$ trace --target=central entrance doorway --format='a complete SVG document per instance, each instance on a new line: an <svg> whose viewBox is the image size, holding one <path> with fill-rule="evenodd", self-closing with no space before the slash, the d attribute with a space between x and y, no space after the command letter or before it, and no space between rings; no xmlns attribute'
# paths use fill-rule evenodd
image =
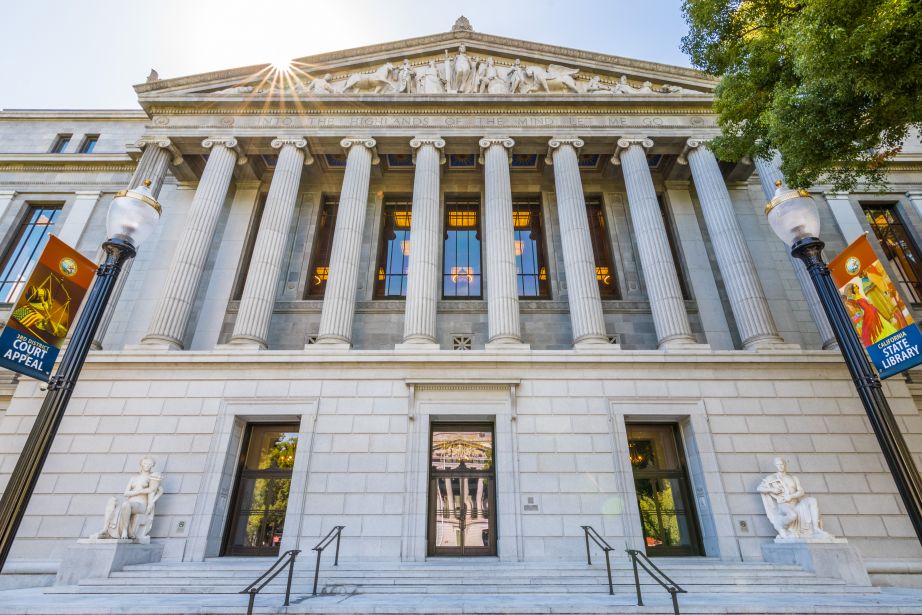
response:
<svg viewBox="0 0 922 615"><path fill-rule="evenodd" d="M430 439L429 498L428 513L428 556L496 556L495 466L494 435L494 423L432 423Z"/></svg>

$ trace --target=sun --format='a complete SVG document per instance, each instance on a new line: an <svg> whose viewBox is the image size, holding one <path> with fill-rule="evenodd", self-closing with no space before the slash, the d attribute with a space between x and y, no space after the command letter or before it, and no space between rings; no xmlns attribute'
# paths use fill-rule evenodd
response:
<svg viewBox="0 0 922 615"><path fill-rule="evenodd" d="M282 58L280 57L271 62L271 65L274 70L281 73L286 73L290 72L292 65L292 61L288 58Z"/></svg>

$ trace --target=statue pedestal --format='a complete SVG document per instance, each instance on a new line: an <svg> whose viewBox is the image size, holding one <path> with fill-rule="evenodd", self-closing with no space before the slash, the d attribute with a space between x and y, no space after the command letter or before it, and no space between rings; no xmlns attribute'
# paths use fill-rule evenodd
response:
<svg viewBox="0 0 922 615"><path fill-rule="evenodd" d="M107 578L111 572L118 571L127 565L160 562L163 549L163 544L138 544L131 540L115 539L82 539L68 548L58 570L55 585L73 585L86 578Z"/></svg>
<svg viewBox="0 0 922 615"><path fill-rule="evenodd" d="M827 539L777 539L772 543L762 545L762 553L765 560L772 563L796 565L815 573L820 577L839 578L854 586L870 586L871 583L859 551L841 538Z"/></svg>

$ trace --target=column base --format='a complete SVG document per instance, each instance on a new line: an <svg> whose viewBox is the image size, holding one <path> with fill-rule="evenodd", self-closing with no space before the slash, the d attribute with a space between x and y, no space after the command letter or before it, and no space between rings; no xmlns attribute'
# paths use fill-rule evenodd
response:
<svg viewBox="0 0 922 615"><path fill-rule="evenodd" d="M800 350L801 346L798 344L784 342L781 338L772 337L767 339L763 338L748 342L743 345L744 350L755 351L787 351Z"/></svg>
<svg viewBox="0 0 922 615"><path fill-rule="evenodd" d="M329 337L325 338L321 337L316 340L313 344L306 344L304 347L305 350L321 351L346 351L352 349L351 341L342 338L334 337Z"/></svg>
<svg viewBox="0 0 922 615"><path fill-rule="evenodd" d="M696 342L694 338L684 337L676 337L661 342L657 345L659 350L710 350L710 345Z"/></svg>
<svg viewBox="0 0 922 615"><path fill-rule="evenodd" d="M592 338L586 338L576 341L573 346L573 349L579 351L606 352L621 351L621 345L608 342L607 338L590 337Z"/></svg>
<svg viewBox="0 0 922 615"><path fill-rule="evenodd" d="M429 352L442 350L438 343L430 341L414 341L406 342L395 344L394 350L400 352L411 352L418 351Z"/></svg>
<svg viewBox="0 0 922 615"><path fill-rule="evenodd" d="M126 345L124 350L166 351L183 350L183 346L180 341L172 338L157 336L147 336L141 340L140 344Z"/></svg>
<svg viewBox="0 0 922 615"><path fill-rule="evenodd" d="M847 544L847 540L834 538L821 540L799 539L776 539L774 543L763 544L761 548L764 559L769 562L788 565L797 565L822 577L829 577L842 579L851 585L860 586L871 586L871 582L859 551L853 546Z"/></svg>
<svg viewBox="0 0 922 615"><path fill-rule="evenodd" d="M232 338L230 341L224 344L219 344L214 348L217 350L267 350L268 346L264 342L250 338Z"/></svg>
<svg viewBox="0 0 922 615"><path fill-rule="evenodd" d="M487 342L485 345L485 351L517 351L530 350L530 345L516 340L511 340L505 337L504 339Z"/></svg>

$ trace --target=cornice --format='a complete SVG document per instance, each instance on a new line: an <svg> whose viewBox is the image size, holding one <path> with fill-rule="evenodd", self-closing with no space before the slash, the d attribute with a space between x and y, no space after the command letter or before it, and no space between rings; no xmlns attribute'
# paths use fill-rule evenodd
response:
<svg viewBox="0 0 922 615"><path fill-rule="evenodd" d="M52 171L57 172L116 171L133 171L137 164L126 154L0 154L0 171Z"/></svg>
<svg viewBox="0 0 922 615"><path fill-rule="evenodd" d="M145 121L149 119L147 113L142 110L110 110L106 109L84 110L25 109L9 109L0 111L0 120L25 121L43 120L47 121L60 120L91 120L124 121L130 122L137 121Z"/></svg>

